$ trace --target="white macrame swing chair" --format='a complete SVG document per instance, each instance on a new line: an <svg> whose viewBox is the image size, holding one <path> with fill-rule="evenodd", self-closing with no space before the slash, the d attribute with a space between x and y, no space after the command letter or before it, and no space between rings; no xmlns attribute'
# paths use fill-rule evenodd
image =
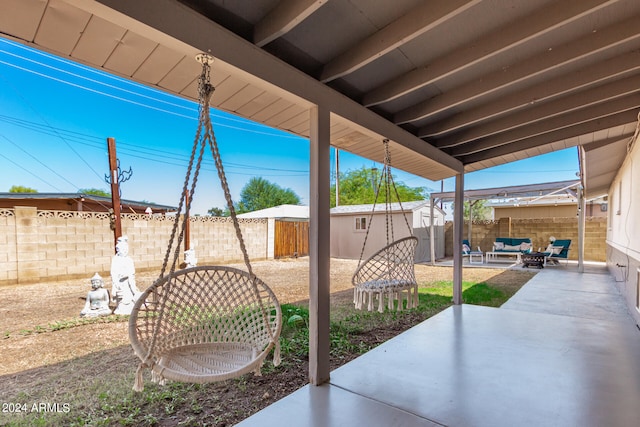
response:
<svg viewBox="0 0 640 427"><path fill-rule="evenodd" d="M267 355L274 348L273 362L276 367L280 362L279 338L282 319L281 308L273 291L253 273L225 176L209 113L209 107L214 88L210 83L210 69L213 58L205 53L195 58L204 65L199 82L199 123L178 209L180 213L187 198L184 216L176 215L171 235L159 278L137 300L129 320L129 335L134 352L142 360L139 364L133 389L137 391L143 390L142 369L150 368L153 381L162 383L166 380L191 383L209 383L234 378L253 371L257 376ZM243 256L247 271L223 266L201 266L177 270L179 254L204 152L207 145L210 147ZM165 276L173 248L173 259ZM197 150L197 158L193 175L192 171ZM189 184L191 197L186 197ZM177 244L172 246L177 235Z"/></svg>
<svg viewBox="0 0 640 427"><path fill-rule="evenodd" d="M357 268L352 278L352 283L354 287L354 303L356 309L363 309L366 305L366 309L373 312L377 298L377 310L382 313L386 305L389 310L402 310L405 295L407 310L418 306L418 288L415 276L414 260L418 239L412 235L412 231L401 203L391 172L391 159L389 149L389 142L386 138L383 142L385 151L385 156L383 169L377 185L373 207L366 229L365 237ZM362 261L376 208L379 195L381 188L385 193L386 246L376 252L364 261ZM409 236L395 240L394 236L393 217L391 206L393 194L395 195L409 232Z"/></svg>

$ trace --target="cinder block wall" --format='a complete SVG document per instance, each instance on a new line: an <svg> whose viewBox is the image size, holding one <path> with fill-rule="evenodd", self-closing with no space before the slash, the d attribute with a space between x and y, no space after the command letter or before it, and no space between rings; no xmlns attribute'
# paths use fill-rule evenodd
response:
<svg viewBox="0 0 640 427"><path fill-rule="evenodd" d="M114 254L113 233L109 225L108 213L56 211L40 211L32 207L17 207L13 209L0 209L0 285L34 283L40 281L85 277L89 278L96 272L108 278L112 258ZM174 218L133 214L122 214L122 232L129 237L130 254L138 271L160 270L167 248ZM199 264L237 262L243 259L232 221L228 218L202 217L193 217L190 222L191 234L191 247L195 248ZM267 219L242 219L240 224L247 249L251 260L267 258ZM182 247L179 261L182 262Z"/></svg>
<svg viewBox="0 0 640 427"><path fill-rule="evenodd" d="M10 209L0 209L0 283L7 282L10 280L16 280L17 276L17 271L16 222L16 214L14 210Z"/></svg>
<svg viewBox="0 0 640 427"><path fill-rule="evenodd" d="M531 238L534 249L545 249L549 242L549 237L553 236L557 239L572 239L572 244L569 253L569 259L577 260L578 230L577 218L556 218L522 219L503 218L495 221L476 221L472 223L471 229L472 233L471 243L474 250L478 245L484 252L492 250L492 245L497 237ZM585 260L594 261L606 261L606 243L607 219L600 217L589 217L586 219L584 253ZM445 224L445 250L446 256L453 256L453 225L450 221ZM464 224L463 239L468 237L468 223Z"/></svg>

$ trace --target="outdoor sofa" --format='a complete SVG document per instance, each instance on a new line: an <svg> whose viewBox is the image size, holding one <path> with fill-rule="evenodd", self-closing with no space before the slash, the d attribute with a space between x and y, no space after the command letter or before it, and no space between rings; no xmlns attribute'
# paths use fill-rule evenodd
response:
<svg viewBox="0 0 640 427"><path fill-rule="evenodd" d="M487 253L487 262L492 261L497 261L499 256L503 255L506 256L515 256L517 262L521 262L521 255L533 252L532 251L532 242L530 238L508 238L498 237L493 244L493 248L492 251Z"/></svg>

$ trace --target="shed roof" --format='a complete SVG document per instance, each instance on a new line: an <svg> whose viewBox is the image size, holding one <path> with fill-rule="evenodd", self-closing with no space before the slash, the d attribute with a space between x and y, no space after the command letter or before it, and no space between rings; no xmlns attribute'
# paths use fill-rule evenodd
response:
<svg viewBox="0 0 640 427"><path fill-rule="evenodd" d="M245 213L237 215L240 218L288 218L309 219L309 206L284 204L282 205Z"/></svg>
<svg viewBox="0 0 640 427"><path fill-rule="evenodd" d="M358 205L347 205L335 207L331 209L331 215L340 215L361 214L365 213L370 214L374 206L373 204L362 204ZM429 201L422 200L420 201L403 202L400 206L400 203L391 203L389 206L391 212L411 212L421 208L429 206ZM375 205L375 213L385 213L386 208L384 202Z"/></svg>

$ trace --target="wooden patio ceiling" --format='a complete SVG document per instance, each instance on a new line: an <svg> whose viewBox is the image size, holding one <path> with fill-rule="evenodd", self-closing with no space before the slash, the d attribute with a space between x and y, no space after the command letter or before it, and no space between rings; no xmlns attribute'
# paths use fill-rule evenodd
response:
<svg viewBox="0 0 640 427"><path fill-rule="evenodd" d="M332 111L331 143L337 147L378 161L382 160L381 138L387 137L394 143L394 166L434 181L451 176L463 170L469 172L574 146L597 147L584 153L600 153L607 144L619 155L636 129L640 100L640 2L636 0L405 0L383 1L357 0L157 0L153 2L118 0L3 0L0 6L0 33L4 36L185 97L194 98L200 66L193 58L199 51L209 51L219 59L214 65L215 107L303 136L309 136L309 107L320 103ZM602 187L602 177L618 168L613 161L597 173ZM584 180L589 191L589 175Z"/></svg>

